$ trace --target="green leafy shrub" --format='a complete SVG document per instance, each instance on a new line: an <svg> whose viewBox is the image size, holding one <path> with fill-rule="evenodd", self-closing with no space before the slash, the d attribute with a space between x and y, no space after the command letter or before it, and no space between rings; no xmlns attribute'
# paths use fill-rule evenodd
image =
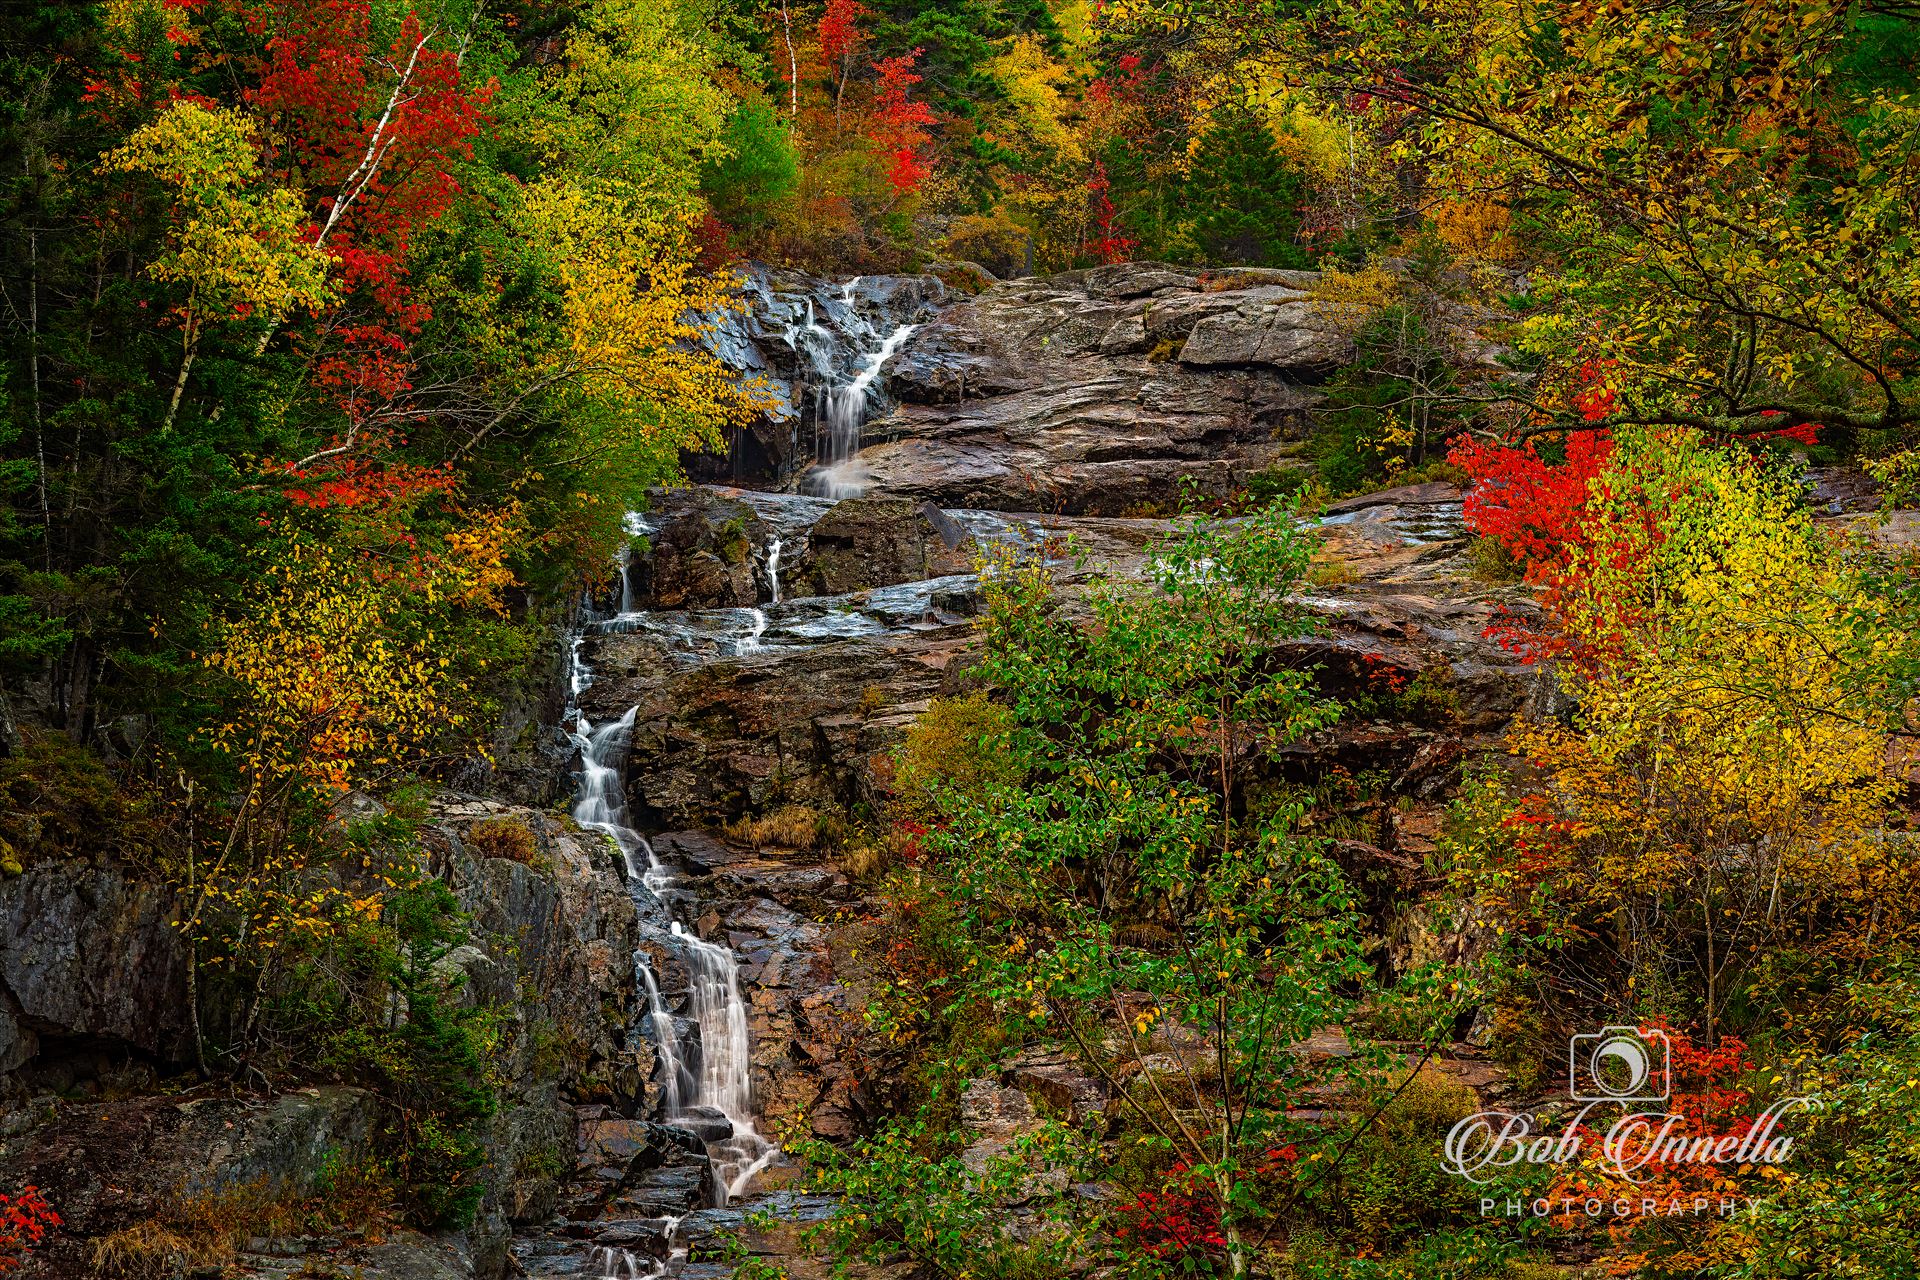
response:
<svg viewBox="0 0 1920 1280"><path fill-rule="evenodd" d="M1357 1138L1343 1162L1310 1198L1321 1213L1343 1225L1353 1241L1377 1250L1420 1229L1441 1226L1470 1207L1478 1188L1444 1168L1440 1152L1447 1132L1456 1122L1479 1108L1471 1088L1430 1064L1387 1082L1389 1091L1396 1090L1373 1124Z"/></svg>
<svg viewBox="0 0 1920 1280"><path fill-rule="evenodd" d="M262 1016L266 1035L333 1077L371 1089L386 1103L388 1120L377 1151L410 1219L427 1226L465 1224L480 1201L481 1125L497 1107L491 1073L496 1035L490 1011L463 1002L460 977L444 963L452 951L469 940L466 921L446 884L430 879L403 885L379 903L377 918L345 911L282 957L283 977L274 983Z"/></svg>

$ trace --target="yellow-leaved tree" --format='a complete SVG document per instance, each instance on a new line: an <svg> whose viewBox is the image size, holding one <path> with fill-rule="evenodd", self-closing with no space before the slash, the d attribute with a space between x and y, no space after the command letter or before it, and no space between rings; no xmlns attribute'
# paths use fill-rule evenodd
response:
<svg viewBox="0 0 1920 1280"><path fill-rule="evenodd" d="M168 246L147 268L153 279L185 287L185 297L177 306L183 352L160 431L170 430L201 343L209 328L227 322L277 323L298 307L318 308L332 300L325 253L304 234L304 203L298 192L262 180L248 119L236 111L183 99L172 104L103 160L106 172L143 173L154 180L173 206Z"/></svg>
<svg viewBox="0 0 1920 1280"><path fill-rule="evenodd" d="M1564 644L1561 679L1579 707L1570 724L1536 724L1519 731L1515 746L1552 780L1521 809L1523 855L1588 929L1605 922L1636 993L1655 1002L1690 987L1710 1037L1726 1007L1768 957L1856 954L1917 917L1892 906L1916 894L1916 862L1905 840L1890 832L1891 802L1903 783L1892 744L1902 722L1913 641L1883 621L1887 607L1870 544L1814 522L1790 476L1741 453L1715 447L1690 431L1629 436L1593 484L1583 537L1552 597Z"/></svg>
<svg viewBox="0 0 1920 1280"><path fill-rule="evenodd" d="M393 537L382 512L330 527L328 538L291 530L260 549L261 570L203 662L220 708L200 734L203 746L231 764L235 789L204 844L189 840L175 873L184 893L181 927L188 940L190 990L197 1020L199 972L204 964L238 969L246 989L231 1046L246 1044L280 954L293 943L314 943L378 916L383 901L336 875L339 851L313 839L314 823L355 788L404 781L438 761L474 751L479 703L471 678L478 665L470 621L503 613L502 592L516 582L505 561L524 531L518 502L488 511L451 511L453 523L428 544L408 534Z"/></svg>

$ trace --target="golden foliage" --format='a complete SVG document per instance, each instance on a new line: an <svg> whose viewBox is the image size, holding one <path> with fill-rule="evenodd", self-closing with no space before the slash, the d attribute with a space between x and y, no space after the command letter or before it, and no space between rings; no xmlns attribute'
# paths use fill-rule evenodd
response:
<svg viewBox="0 0 1920 1280"><path fill-rule="evenodd" d="M896 754L894 785L896 807L909 816L931 811L936 790L945 788L976 799L989 785L1013 781L1017 775L1000 739L1014 723L1010 712L978 690L965 696L937 698L911 727Z"/></svg>
<svg viewBox="0 0 1920 1280"><path fill-rule="evenodd" d="M1471 193L1442 199L1426 211L1440 240L1458 256L1489 263L1507 261L1517 256L1518 246L1511 237L1511 215L1506 203L1497 196Z"/></svg>
<svg viewBox="0 0 1920 1280"><path fill-rule="evenodd" d="M1358 332L1373 314L1397 301L1401 293L1400 281L1389 271L1375 262L1353 271L1331 268L1325 269L1308 293L1317 316L1340 332L1350 336Z"/></svg>
<svg viewBox="0 0 1920 1280"><path fill-rule="evenodd" d="M1789 479L1684 432L1622 441L1617 459L1595 483L1589 546L1578 551L1556 607L1571 644L1561 676L1581 708L1572 726L1538 722L1516 731L1515 744L1552 783L1530 821L1546 820L1547 847L1530 852L1558 869L1566 899L1623 921L1631 961L1651 978L1688 946L1701 946L1708 1023L1724 993L1771 939L1804 926L1817 908L1840 920L1876 912L1881 940L1911 912L1879 912L1893 897L1915 895L1915 859L1886 828L1900 781L1889 746L1903 706L1901 673L1911 661L1912 640L1880 622L1885 610L1861 547L1814 523ZM1842 926L1824 944L1850 950L1874 931Z"/></svg>
<svg viewBox="0 0 1920 1280"><path fill-rule="evenodd" d="M298 192L279 186L257 187L260 173L247 118L235 111L182 99L172 104L103 161L106 172L141 172L157 180L177 202L170 247L147 268L154 279L188 286L191 310L230 311L239 316L278 321L296 307L319 308L331 299L326 255L302 233L306 215Z"/></svg>
<svg viewBox="0 0 1920 1280"><path fill-rule="evenodd" d="M295 536L267 554L271 559L241 618L229 625L205 664L239 686L241 713L206 733L214 749L237 759L246 775L258 785L296 774L328 790L344 790L374 771L399 767L423 743L464 725L464 684L451 674L436 634L406 597L417 591L427 601L474 590L460 576L428 571L422 580L403 584L382 580L374 556Z"/></svg>
<svg viewBox="0 0 1920 1280"><path fill-rule="evenodd" d="M726 834L731 838L757 846L771 846L803 850L817 850L830 843L838 826L830 817L806 805L789 804L761 817L743 817L725 828Z"/></svg>
<svg viewBox="0 0 1920 1280"><path fill-rule="evenodd" d="M590 179L548 178L525 187L516 219L520 232L545 250L560 279L568 343L563 366L548 371L549 376L570 376L586 396L619 409L628 431L669 449L712 447L722 442L722 429L773 407L771 399L759 384L744 384L701 344L722 314L740 305L729 291L732 280L700 273L692 251L689 220L683 215L649 223L620 186Z"/></svg>

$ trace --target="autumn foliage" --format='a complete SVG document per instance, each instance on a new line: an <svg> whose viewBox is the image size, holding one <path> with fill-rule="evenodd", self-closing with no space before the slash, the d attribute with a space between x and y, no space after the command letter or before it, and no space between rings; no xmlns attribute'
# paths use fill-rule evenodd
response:
<svg viewBox="0 0 1920 1280"><path fill-rule="evenodd" d="M0 1194L0 1275L20 1267L24 1253L43 1240L48 1230L61 1226L63 1220L50 1206L35 1186L28 1186L12 1198Z"/></svg>
<svg viewBox="0 0 1920 1280"><path fill-rule="evenodd" d="M874 66L878 76L871 138L891 160L886 179L896 192L903 195L917 191L930 171L921 151L930 138L928 129L936 120L927 103L910 98L910 90L924 78L912 70L922 51L918 49L879 62Z"/></svg>

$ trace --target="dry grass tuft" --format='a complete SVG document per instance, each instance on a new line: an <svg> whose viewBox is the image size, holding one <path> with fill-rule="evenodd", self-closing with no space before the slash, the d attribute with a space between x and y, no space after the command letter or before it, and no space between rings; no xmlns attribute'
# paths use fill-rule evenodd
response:
<svg viewBox="0 0 1920 1280"><path fill-rule="evenodd" d="M839 824L837 820L806 805L793 804L784 806L764 816L742 818L724 828L729 838L758 847L779 847L815 852L830 846L839 834Z"/></svg>

